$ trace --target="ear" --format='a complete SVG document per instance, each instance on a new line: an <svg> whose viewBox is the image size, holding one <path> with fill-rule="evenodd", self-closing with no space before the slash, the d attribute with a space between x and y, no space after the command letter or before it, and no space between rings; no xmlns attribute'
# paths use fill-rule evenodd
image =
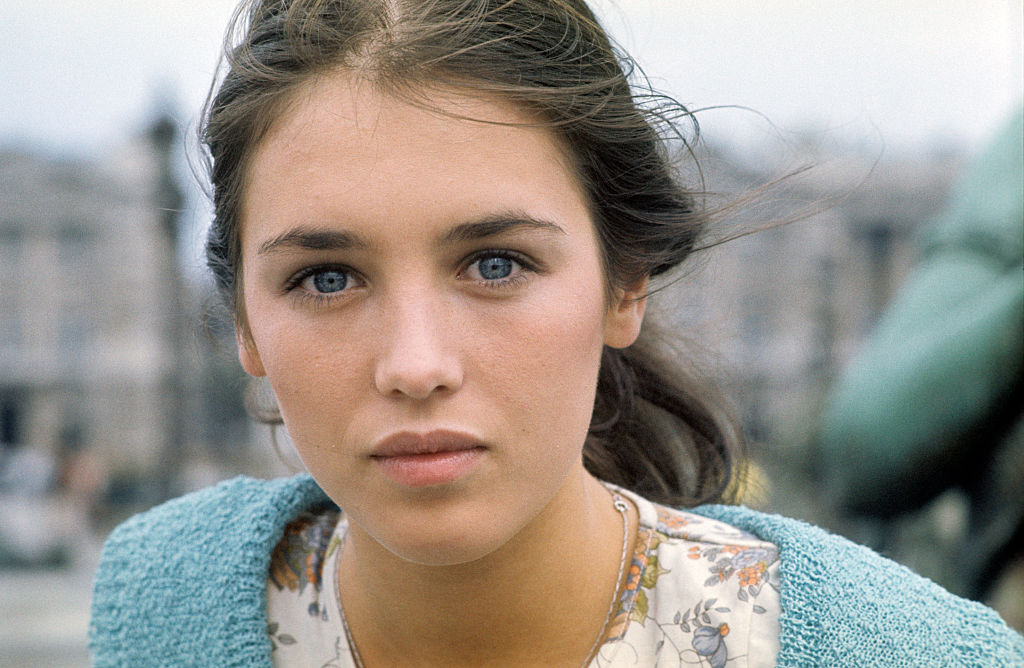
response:
<svg viewBox="0 0 1024 668"><path fill-rule="evenodd" d="M639 335L645 311L649 279L645 277L632 285L625 288L615 288L613 298L606 315L604 343L613 348L625 348L634 343Z"/></svg>
<svg viewBox="0 0 1024 668"><path fill-rule="evenodd" d="M236 341L240 363L244 370L250 375L254 377L262 377L267 375L255 344L248 329L244 324L236 322L235 330L236 334Z"/></svg>

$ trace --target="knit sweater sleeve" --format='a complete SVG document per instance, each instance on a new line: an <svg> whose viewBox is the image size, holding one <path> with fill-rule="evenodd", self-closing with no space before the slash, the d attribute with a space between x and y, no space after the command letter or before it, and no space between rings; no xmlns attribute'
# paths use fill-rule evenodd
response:
<svg viewBox="0 0 1024 668"><path fill-rule="evenodd" d="M266 581L271 551L281 537L286 522L300 511L331 503L307 475L270 481L239 478L174 500L134 517L117 528L106 541L94 585L89 644L95 666L270 666L270 642L265 630Z"/></svg>
<svg viewBox="0 0 1024 668"><path fill-rule="evenodd" d="M954 596L932 582L866 548L801 522L740 507L704 506L694 511L739 527L777 545L780 550L781 607L779 667L830 666L870 667L927 666L989 667L1002 666L1024 667L1024 637L1009 628L995 612L980 604Z"/></svg>

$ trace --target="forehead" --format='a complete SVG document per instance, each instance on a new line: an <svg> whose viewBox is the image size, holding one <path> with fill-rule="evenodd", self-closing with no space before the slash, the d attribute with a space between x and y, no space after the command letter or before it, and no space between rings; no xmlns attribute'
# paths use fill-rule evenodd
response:
<svg viewBox="0 0 1024 668"><path fill-rule="evenodd" d="M250 162L242 203L243 232L252 222L267 218L297 217L357 219L365 214L378 218L418 211L433 211L445 217L479 217L481 207L522 208L525 201L556 210L584 204L585 199L567 150L557 136L525 111L507 103L438 88L430 90L429 105L414 104L384 92L371 83L343 71L313 79L294 95L255 151Z"/></svg>

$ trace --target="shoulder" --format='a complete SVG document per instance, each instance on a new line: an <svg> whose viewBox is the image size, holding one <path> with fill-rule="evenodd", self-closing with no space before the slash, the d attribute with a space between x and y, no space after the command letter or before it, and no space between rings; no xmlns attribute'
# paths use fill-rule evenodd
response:
<svg viewBox="0 0 1024 668"><path fill-rule="evenodd" d="M671 507L648 501L653 512L645 512L646 508L641 511L641 523L646 523L655 531L670 540L731 545L746 542L769 543L767 539L758 536L736 525L715 517L711 514Z"/></svg>
<svg viewBox="0 0 1024 668"><path fill-rule="evenodd" d="M207 570L221 564L220 557L231 557L232 561L249 556L266 558L283 533L285 525L302 511L329 504L329 500L307 474L293 477L269 480L238 477L167 502L131 518L116 528L106 540L96 586L104 584L107 578L124 579L123 573L157 575L172 563L178 568Z"/></svg>
<svg viewBox="0 0 1024 668"><path fill-rule="evenodd" d="M264 480L240 476L166 502L131 518L116 528L107 541L108 549L125 541L158 540L170 535L177 540L182 539L182 531L208 531L215 528L233 532L247 532L254 527L240 526L240 519L255 521L261 526L289 521L302 510L329 503L328 499L308 475L303 474L294 477Z"/></svg>
<svg viewBox="0 0 1024 668"><path fill-rule="evenodd" d="M96 665L145 665L155 660L164 665L188 663L201 652L221 652L232 660L217 665L257 665L267 650L264 629L265 582L271 552L282 536L286 524L301 511L331 503L307 474L268 481L240 477L162 504L123 523L107 538L94 584L90 644Z"/></svg>
<svg viewBox="0 0 1024 668"><path fill-rule="evenodd" d="M780 551L781 604L782 608L779 665L893 666L898 665L1024 666L1024 638L1006 626L996 613L981 604L956 597L932 582L862 546L802 522L741 507L702 506L691 512L727 523L777 545Z"/></svg>

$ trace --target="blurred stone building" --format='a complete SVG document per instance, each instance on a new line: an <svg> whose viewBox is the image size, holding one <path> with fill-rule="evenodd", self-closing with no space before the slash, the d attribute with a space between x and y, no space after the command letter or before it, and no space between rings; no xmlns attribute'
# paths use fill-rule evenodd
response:
<svg viewBox="0 0 1024 668"><path fill-rule="evenodd" d="M785 476L813 476L813 428L823 394L856 349L918 258L920 233L944 206L948 192L962 166L962 157L949 151L892 157L864 155L855 150L831 152L818 149L803 160L811 168L787 178L793 167L748 166L713 151L701 158L709 190L742 202L712 229L712 239L767 227L705 251L702 268L673 287L677 329L685 334L696 325L693 335L721 360L715 374L724 377L728 396L734 400L756 458L765 462L784 491L779 501L794 501ZM823 521L810 506L784 508L793 514ZM758 190L783 174L780 182Z"/></svg>
<svg viewBox="0 0 1024 668"><path fill-rule="evenodd" d="M174 469L183 440L184 365L182 359L185 303L176 251L181 193L171 176L170 158L176 132L168 120L157 121L147 132L102 165L64 161L16 152L0 153L0 467L18 452L36 452L59 464L74 453L87 452L97 458L107 481L144 480L160 488Z"/></svg>

